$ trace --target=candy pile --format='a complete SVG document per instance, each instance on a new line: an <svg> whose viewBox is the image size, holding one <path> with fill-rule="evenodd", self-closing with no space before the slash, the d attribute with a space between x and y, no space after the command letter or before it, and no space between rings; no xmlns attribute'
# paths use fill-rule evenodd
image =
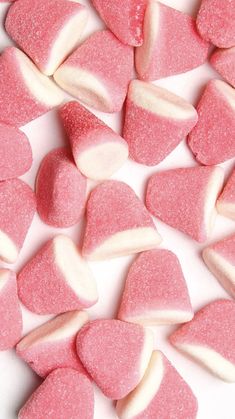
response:
<svg viewBox="0 0 235 419"><path fill-rule="evenodd" d="M0 351L16 348L16 353L44 380L19 412L18 419L92 419L94 415L94 383L106 397L116 401L116 414L121 419L195 419L198 411L197 399L188 385L163 353L154 347L153 325L179 325L168 339L172 345L226 382L235 382L235 302L230 298L213 301L194 313L181 264L176 255L169 250L157 248L162 241L151 215L200 243L205 243L211 236L217 212L235 220L235 168L224 186L224 170L216 165L235 157L235 0L202 0L197 19L154 0L91 0L92 4L107 27L82 40L89 13L88 8L76 1L60 0L10 0L4 28L16 45L3 50L0 59L0 260L11 265L16 262L36 211L43 222L55 228L68 228L86 219L83 242L79 248L66 234L58 233L44 244L17 274L10 269L0 268ZM87 309L95 305L99 299L96 281L88 262L138 254L129 270L115 319L90 319ZM35 192L23 181L17 178L29 170L32 164L31 145L20 127L56 107L69 145L55 149L45 156L38 171ZM157 171L147 180L145 204L127 183L109 178L130 158L139 164L152 167L163 161L185 139L196 160L194 166ZM180 97L150 82L169 76L186 72L199 66L207 60L211 43L218 48L210 56L210 62L224 80L209 80L196 107ZM202 259L231 297L235 298L235 234L204 247ZM57 315L24 337L20 302L33 313ZM124 111L123 129L121 137L83 105L107 113ZM96 184L87 197L88 178Z"/></svg>

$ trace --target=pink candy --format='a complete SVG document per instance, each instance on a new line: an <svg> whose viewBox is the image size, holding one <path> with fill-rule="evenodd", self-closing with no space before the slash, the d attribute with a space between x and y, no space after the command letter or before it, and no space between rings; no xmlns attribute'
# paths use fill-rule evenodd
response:
<svg viewBox="0 0 235 419"><path fill-rule="evenodd" d="M37 389L32 395L20 411L18 417L20 419L44 419L50 417L54 419L93 419L94 411L94 393L91 382L85 376L70 368L62 368L53 371Z"/></svg>
<svg viewBox="0 0 235 419"><path fill-rule="evenodd" d="M201 364L214 374L223 380L229 382L235 382L235 325L234 321L235 315L235 302L228 300L217 300L207 305L196 313L192 321L182 326L171 335L170 339L171 343L181 351Z"/></svg>
<svg viewBox="0 0 235 419"><path fill-rule="evenodd" d="M0 167L0 181L8 179L17 177L22 175L29 170L32 164L32 152L30 144L25 134L16 128L2 124L0 124L0 160L2 163Z"/></svg>
<svg viewBox="0 0 235 419"><path fill-rule="evenodd" d="M113 180L104 182L96 187L91 193L87 203L87 212L86 210L87 221L82 252L85 257L92 260L102 260L139 252L154 248L160 243L161 239L147 210L131 188L125 183Z"/></svg>
<svg viewBox="0 0 235 419"><path fill-rule="evenodd" d="M134 46L140 46L143 42L143 23L147 0L112 0L112 3L108 0L91 0L94 6L108 27L117 37L121 42Z"/></svg>
<svg viewBox="0 0 235 419"><path fill-rule="evenodd" d="M54 75L55 81L66 91L86 104L104 112L117 112L121 110L127 93L128 84L132 77L133 71L133 48L122 44L109 30L103 30L95 33L88 38L59 68Z"/></svg>
<svg viewBox="0 0 235 419"><path fill-rule="evenodd" d="M102 180L111 176L127 160L128 154L128 147L125 141L110 128L106 125L93 114L83 107L77 102L73 101L66 104L60 109L60 115L66 132L69 138L74 159L78 168L86 177L97 180Z"/></svg>
<svg viewBox="0 0 235 419"><path fill-rule="evenodd" d="M197 31L194 19L190 16L154 0L150 0L146 10L144 22L144 44L136 50L136 67L139 78L147 81L159 79L172 75L185 72L199 66L205 62L208 54L208 43L201 39Z"/></svg>
<svg viewBox="0 0 235 419"><path fill-rule="evenodd" d="M83 364L91 376L106 396L114 400L123 398L138 385L142 378L148 365L153 349L153 337L151 331L143 328L142 326L119 321L120 320L96 320L85 325L78 334L77 341L77 348L78 354Z"/></svg>
<svg viewBox="0 0 235 419"><path fill-rule="evenodd" d="M69 151L65 148L59 148L52 151L46 155L42 162L38 172L36 187L37 206L38 212L43 221L50 225L57 227L69 227L79 222L83 215L85 207L86 197L86 180L83 176L77 169L73 161Z"/></svg>
<svg viewBox="0 0 235 419"><path fill-rule="evenodd" d="M188 144L196 158L201 163L207 165L212 165L220 163L232 158L235 156L235 138L234 134L235 130L235 90L225 82L218 80L213 80L208 83L197 107L199 119L197 124L190 134Z"/></svg>
<svg viewBox="0 0 235 419"><path fill-rule="evenodd" d="M39 314L59 314L66 311L77 310L90 307L96 303L98 299L96 284L89 268L85 261L81 257L73 241L68 236L59 235L45 244L42 248L25 266L20 273L18 277L19 297L28 309Z"/></svg>
<svg viewBox="0 0 235 419"><path fill-rule="evenodd" d="M121 320L147 325L170 324L183 323L192 319L193 313L186 284L180 264L176 256L171 252L167 250L153 250L140 254L131 267L128 274L119 310L118 317Z"/></svg>
<svg viewBox="0 0 235 419"><path fill-rule="evenodd" d="M221 48L227 48L235 46L235 28L234 24L235 18L235 0L202 0L200 9L199 10L197 18L197 27L202 37L206 40L211 42L215 45Z"/></svg>
<svg viewBox="0 0 235 419"><path fill-rule="evenodd" d="M196 398L188 385L164 355L159 351L154 351L151 358L148 368L142 380L136 388L122 400L118 401L117 406L117 411L119 419L147 419L164 418L168 419L172 418L183 419L195 419L197 415L198 406Z"/></svg>
<svg viewBox="0 0 235 419"><path fill-rule="evenodd" d="M36 202L34 194L31 188L21 180L17 179L13 179L0 183L0 251L0 258L9 263L13 263L15 262L22 247L26 236L33 219L36 209Z"/></svg>
<svg viewBox="0 0 235 419"><path fill-rule="evenodd" d="M6 350L14 347L19 340L21 336L22 330L22 318L21 311L17 294L17 290L16 279L15 273L9 270L5 269L0 269L0 351Z"/></svg>
<svg viewBox="0 0 235 419"><path fill-rule="evenodd" d="M140 163L151 166L159 163L166 158L169 153L177 146L195 125L197 121L197 113L194 107L181 98L164 89L145 82L135 80L130 83L126 105L126 111L123 135L129 145L131 158Z"/></svg>
<svg viewBox="0 0 235 419"><path fill-rule="evenodd" d="M78 44L83 30L87 21L87 12L84 6L74 2L69 2L66 0L19 0L10 7L5 24L6 30L10 36L19 46L34 62L43 73L47 75L52 75L59 66Z"/></svg>
<svg viewBox="0 0 235 419"><path fill-rule="evenodd" d="M21 126L29 122L47 112L51 109L57 106L62 102L64 98L63 94L53 82L48 78L40 73L36 67L24 53L15 47L9 47L4 50L0 57L0 122L15 126Z"/></svg>
<svg viewBox="0 0 235 419"><path fill-rule="evenodd" d="M223 181L223 169L216 167L198 167L175 169L159 172L152 176L148 183L146 197L146 205L149 211L164 222L190 236L195 240L202 242L206 241L210 234L215 216L215 206L217 197L222 187Z"/></svg>
<svg viewBox="0 0 235 419"><path fill-rule="evenodd" d="M235 47L233 47L229 49L217 49L214 53L210 59L210 63L223 78L235 88Z"/></svg>
<svg viewBox="0 0 235 419"><path fill-rule="evenodd" d="M234 220L235 220L235 169L233 169L232 173L227 182L217 202L217 209L219 213Z"/></svg>
<svg viewBox="0 0 235 419"><path fill-rule="evenodd" d="M76 335L81 328L88 320L88 314L85 312L74 311L66 313L60 315L39 327L31 332L19 342L16 348L16 352L23 360L27 362L32 369L39 375L44 377L57 368L69 367L75 369L84 374L86 373L76 353Z"/></svg>
<svg viewBox="0 0 235 419"><path fill-rule="evenodd" d="M226 238L205 248L203 252L203 258L206 264L211 271L219 281L224 288L235 298L235 234Z"/></svg>

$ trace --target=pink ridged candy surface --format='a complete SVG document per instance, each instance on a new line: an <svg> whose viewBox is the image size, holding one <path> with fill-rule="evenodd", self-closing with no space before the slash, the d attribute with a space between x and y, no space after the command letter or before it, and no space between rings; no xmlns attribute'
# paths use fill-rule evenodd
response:
<svg viewBox="0 0 235 419"><path fill-rule="evenodd" d="M123 398L132 390L133 390L142 378L144 371L141 371L141 357L145 342L145 331L142 326L128 323L117 320L102 320L93 321L84 326L78 334L77 339L77 352L84 366L95 382L106 396L114 400ZM151 346L148 355L148 361L152 353Z"/></svg>
<svg viewBox="0 0 235 419"><path fill-rule="evenodd" d="M146 204L147 208L154 216L159 218L164 222L190 236L195 240L202 242L206 240L210 232L210 221L214 211L217 196L222 187L223 175L220 168L212 167L198 167L174 169L159 172L153 175L148 182L146 196ZM216 191L209 201L209 206L206 211L207 204L210 193L214 176L219 179L215 179Z"/></svg>
<svg viewBox="0 0 235 419"><path fill-rule="evenodd" d="M198 162L199 162L205 165L211 165L221 163L235 156L235 138L234 134L235 130L235 89L234 89L226 83L219 80L213 80L208 83L196 108L198 112L198 122L189 135L188 140L188 144Z"/></svg>
<svg viewBox="0 0 235 419"><path fill-rule="evenodd" d="M147 1L145 0L114 0L111 2L108 0L91 0L94 6L108 27L117 37L120 41L126 44L134 46L140 46L143 42L143 25L144 15L146 7Z"/></svg>
<svg viewBox="0 0 235 419"><path fill-rule="evenodd" d="M76 43L72 38L71 32L70 42L67 42L64 54L62 52L64 45L57 45L57 55L54 59L54 62L50 63L51 57L54 53L53 48L60 37L71 19L75 18L80 13L84 13L85 7L72 1L62 0L18 0L9 10L5 24L5 28L9 35L25 53L29 56L42 72L49 75L53 74L56 69L72 50L71 43L77 45L80 33L83 27L80 21L81 29L79 26L79 22L77 22L76 35Z"/></svg>
<svg viewBox="0 0 235 419"><path fill-rule="evenodd" d="M217 49L213 54L210 59L210 63L221 76L230 84L235 88L235 47L233 47L229 49Z"/></svg>
<svg viewBox="0 0 235 419"><path fill-rule="evenodd" d="M59 148L52 151L46 155L42 162L38 172L37 179L36 188L37 208L39 215L45 223L57 227L69 227L79 222L83 215L85 207L86 195L86 179L78 170L72 159L69 151L65 148Z"/></svg>
<svg viewBox="0 0 235 419"><path fill-rule="evenodd" d="M130 321L146 324L171 324L189 321L193 318L193 313L186 284L179 261L173 253L167 250L153 250L151 251L143 252L135 261L130 268L125 285L118 314L119 320Z"/></svg>
<svg viewBox="0 0 235 419"><path fill-rule="evenodd" d="M73 242L66 236L61 235L49 240L23 268L18 275L18 282L19 296L24 305L30 310L39 314L58 314L69 311L87 308L95 304L97 300L96 290L89 300L89 294L85 293L86 281L88 284L88 274L89 276L89 286L94 280L90 275L90 271L84 265ZM74 270L71 274L72 280L69 281L68 264L72 253L71 263ZM75 262L82 264L80 276L76 270ZM82 280L82 291L79 287L78 293L74 285ZM68 260L61 259L67 256Z"/></svg>
<svg viewBox="0 0 235 419"><path fill-rule="evenodd" d="M146 83L135 80L130 83L125 110L125 119L123 131L123 136L129 144L130 154L131 158L137 162L143 164L150 166L158 164L167 157L187 135L197 122L197 113L193 106L165 89ZM162 102L168 109L172 107L176 108L170 112L161 110L161 106ZM179 118L177 112L181 113ZM149 106L146 105L149 99Z"/></svg>
<svg viewBox="0 0 235 419"><path fill-rule="evenodd" d="M55 80L60 86L86 104L104 112L117 112L121 110L127 93L128 86L133 74L133 48L123 44L108 30L105 30L96 32L92 35L80 46L74 52L59 68L54 75ZM79 78L86 80L88 76L87 89ZM67 77L65 73L67 69L72 69L71 75ZM92 77L92 82L88 80ZM79 72L76 78L77 71Z"/></svg>
<svg viewBox="0 0 235 419"><path fill-rule="evenodd" d="M36 209L36 202L34 193L30 187L20 179L12 179L0 183L0 229L11 241L14 245L18 253L22 246L33 219ZM14 256L10 250L9 255L4 243L2 242L0 253L1 257L5 260L12 263L15 262L17 255L15 251Z"/></svg>
<svg viewBox="0 0 235 419"><path fill-rule="evenodd" d="M227 48L235 46L235 28L234 24L235 18L235 0L202 0L200 8L197 17L197 27L202 37L206 40L221 48Z"/></svg>
<svg viewBox="0 0 235 419"><path fill-rule="evenodd" d="M5 269L1 269L0 272L0 351L2 351L13 348L19 340L21 336L22 330L22 318L21 311L17 294L17 290L16 279L15 273L9 270Z"/></svg>
<svg viewBox="0 0 235 419"><path fill-rule="evenodd" d="M138 75L139 78L147 81L160 79L172 75L183 73L201 65L206 61L209 45L199 35L196 28L196 22L191 16L165 5L155 0L151 0L147 6L144 22L144 44L136 50L135 62Z"/></svg>
<svg viewBox="0 0 235 419"><path fill-rule="evenodd" d="M17 355L21 357L39 376L44 377L56 369L67 367L72 368L86 375L86 372L78 357L76 350L76 337L79 330L88 320L88 315L84 312L73 311L73 312L64 313L51 320L28 334L19 342L16 348Z"/></svg>
<svg viewBox="0 0 235 419"><path fill-rule="evenodd" d="M0 166L0 181L6 180L11 178L15 178L22 175L29 170L32 164L32 152L30 144L25 134L16 128L2 124L0 124L0 161L2 162Z"/></svg>
<svg viewBox="0 0 235 419"><path fill-rule="evenodd" d="M227 182L217 202L217 206L218 212L222 213L221 214L233 219L235 219L235 169L234 169L229 177Z"/></svg>
<svg viewBox="0 0 235 419"><path fill-rule="evenodd" d="M35 391L20 411L18 417L20 419L43 419L47 418L60 419L92 419L94 412L94 393L91 382L82 374L70 368L63 368L53 371Z"/></svg>

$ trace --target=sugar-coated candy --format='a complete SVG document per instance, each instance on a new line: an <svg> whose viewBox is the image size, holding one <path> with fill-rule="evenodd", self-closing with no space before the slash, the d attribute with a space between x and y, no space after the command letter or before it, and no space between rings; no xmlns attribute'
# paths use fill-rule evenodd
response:
<svg viewBox="0 0 235 419"><path fill-rule="evenodd" d="M123 182L112 180L108 180L99 185L92 191L88 200L86 214L87 221L82 252L85 257L92 260L100 260L123 256L128 254L137 253L154 248L160 243L161 239L149 214L143 204L129 186Z"/></svg>
<svg viewBox="0 0 235 419"><path fill-rule="evenodd" d="M228 49L216 49L216 50L212 55L210 59L210 63L221 76L230 84L235 88L235 47L232 47Z"/></svg>
<svg viewBox="0 0 235 419"><path fill-rule="evenodd" d="M69 139L74 159L79 170L87 177L96 180L103 180L110 177L114 172L118 170L127 159L128 155L128 147L124 139L117 134L102 121L77 102L73 101L66 104L61 108L59 113L64 127Z"/></svg>
<svg viewBox="0 0 235 419"><path fill-rule="evenodd" d="M97 302L98 298L96 284L92 274L87 264L80 255L75 245L71 239L64 235L58 235L44 245L41 249L22 269L18 276L18 280L19 296L24 305L30 310L39 314L59 314L67 311L78 310L92 306Z"/></svg>
<svg viewBox="0 0 235 419"><path fill-rule="evenodd" d="M188 235L198 242L202 242L206 241L210 234L213 226L216 213L215 207L217 198L221 190L224 177L223 169L218 167L205 167L197 166L195 167L174 169L158 172L151 176L147 186L146 199L146 205L148 209L153 215L172 227L177 229Z"/></svg>
<svg viewBox="0 0 235 419"><path fill-rule="evenodd" d="M235 169L233 169L233 170L227 181L223 190L217 201L217 209L219 213L225 216L234 220L235 220Z"/></svg>
<svg viewBox="0 0 235 419"><path fill-rule="evenodd" d="M124 397L138 385L146 370L152 354L153 346L153 336L151 330L145 329L139 325L111 319L111 320L102 319L93 321L84 326L78 334L77 339L77 349L79 357L88 372L98 386L107 397L116 400Z"/></svg>

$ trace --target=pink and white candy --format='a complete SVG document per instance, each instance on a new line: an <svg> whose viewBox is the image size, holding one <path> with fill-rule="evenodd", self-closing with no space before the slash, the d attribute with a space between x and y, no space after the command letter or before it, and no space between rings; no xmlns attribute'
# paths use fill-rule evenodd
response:
<svg viewBox="0 0 235 419"><path fill-rule="evenodd" d="M233 169L232 173L229 178L217 202L217 209L219 213L225 216L234 220L235 220L235 169Z"/></svg>
<svg viewBox="0 0 235 419"><path fill-rule="evenodd" d="M227 82L233 87L235 88L235 47L231 47L230 49L217 49L212 55L210 59L211 64L215 69L225 80Z"/></svg>

